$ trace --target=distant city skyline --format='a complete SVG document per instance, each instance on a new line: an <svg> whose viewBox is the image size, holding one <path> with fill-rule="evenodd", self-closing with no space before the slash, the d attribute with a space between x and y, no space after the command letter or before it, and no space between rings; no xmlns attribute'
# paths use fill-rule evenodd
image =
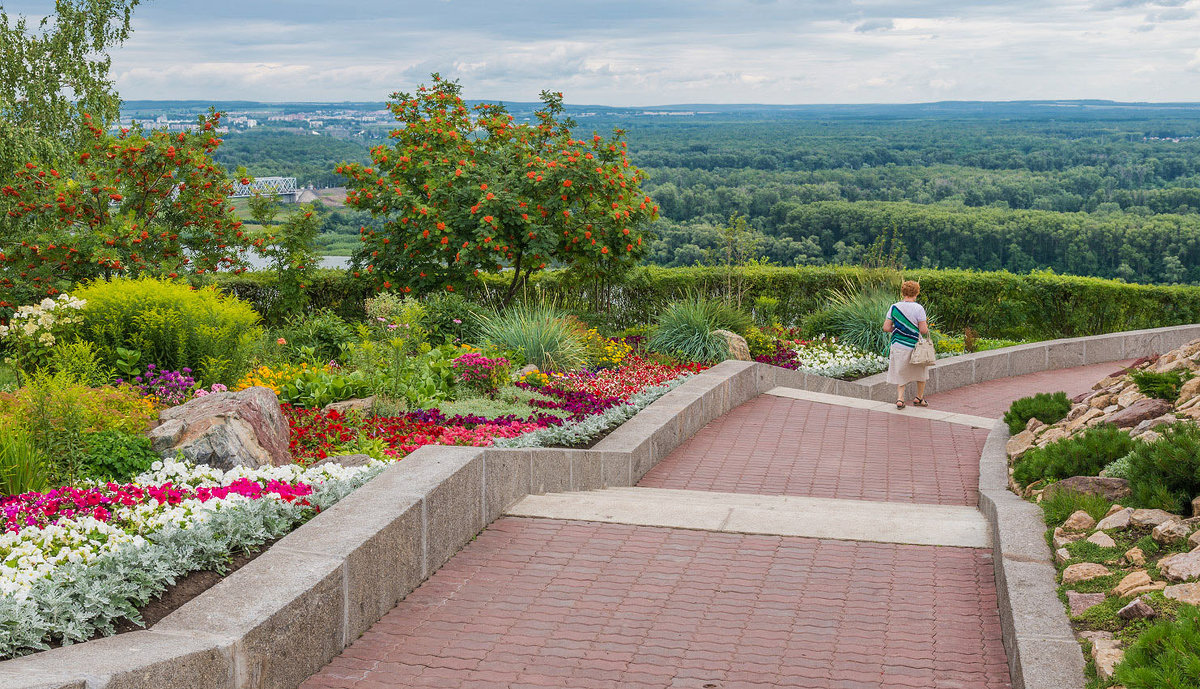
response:
<svg viewBox="0 0 1200 689"><path fill-rule="evenodd" d="M383 101L392 91L412 89L435 71L462 81L467 98L531 102L542 88L561 90L571 103L626 106L684 103L900 103L952 100L1103 99L1152 102L1200 100L1200 0L910 0L823 0L512 1L442 0L332 4L316 0L185 3L156 0L137 7L131 40L112 51L112 74L124 99L299 101ZM38 16L52 2L5 2L7 12Z"/></svg>

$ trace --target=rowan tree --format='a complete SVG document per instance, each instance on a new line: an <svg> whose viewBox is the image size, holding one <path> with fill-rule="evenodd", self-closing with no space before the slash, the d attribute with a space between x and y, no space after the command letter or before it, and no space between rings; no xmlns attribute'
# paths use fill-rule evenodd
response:
<svg viewBox="0 0 1200 689"><path fill-rule="evenodd" d="M373 148L371 165L343 164L336 170L347 178L347 205L368 211L384 221L378 229L363 228L355 265L384 289L396 288L404 292L453 291L480 273L512 271L505 302L509 301L522 280L552 264L594 273L614 271L639 260L645 247L644 225L657 216L657 207L640 189L643 173L630 163L622 131L577 140L570 132L575 123L563 113L562 93L541 93L542 106L533 123L517 123L502 105L483 103L469 108L461 96L461 86L434 73L431 86L420 86L415 94L394 93L388 106L401 126L391 132L392 144Z"/></svg>
<svg viewBox="0 0 1200 689"><path fill-rule="evenodd" d="M9 183L0 188L0 304L0 309L68 289L77 281L93 278L148 273L175 278L187 272L201 274L223 269L244 270L243 254L251 244L227 198L232 186L223 169L210 158L222 141L215 135L221 114L209 113L190 132L144 131L137 127L112 135L85 115L82 121L82 145L66 170L33 160L20 164Z"/></svg>

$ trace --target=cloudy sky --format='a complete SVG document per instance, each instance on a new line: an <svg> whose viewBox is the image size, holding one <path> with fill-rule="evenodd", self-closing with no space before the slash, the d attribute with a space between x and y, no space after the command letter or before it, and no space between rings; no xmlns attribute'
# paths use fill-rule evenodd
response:
<svg viewBox="0 0 1200 689"><path fill-rule="evenodd" d="M462 80L468 98L534 100L543 87L565 91L568 102L619 105L686 103L841 103L1084 98L1159 101L1200 101L1200 0L466 0L385 1L151 0L136 10L134 36L113 54L118 88L125 99L382 100L392 91L412 88L434 70ZM51 2L3 2L9 12L40 14Z"/></svg>

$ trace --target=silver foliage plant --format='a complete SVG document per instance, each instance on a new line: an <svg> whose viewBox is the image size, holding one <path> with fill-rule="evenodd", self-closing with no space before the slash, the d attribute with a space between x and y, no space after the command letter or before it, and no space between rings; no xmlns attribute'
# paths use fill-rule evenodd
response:
<svg viewBox="0 0 1200 689"><path fill-rule="evenodd" d="M204 570L223 571L233 553L251 553L261 545L288 533L313 515L312 508L269 500L253 500L210 512L207 519L188 528L172 528L146 536L151 543L143 547L129 547L102 556L91 562L62 565L51 578L38 581L26 598L0 596L0 658L10 658L50 648L54 644L66 645L116 633L116 624L124 619L142 627L139 610L187 573ZM363 471L348 480L323 483L310 498L310 503L323 511L382 471L382 466Z"/></svg>
<svg viewBox="0 0 1200 689"><path fill-rule="evenodd" d="M686 374L661 385L648 387L630 397L625 404L617 405L602 412L582 419L540 429L511 438L498 439L493 445L498 448L524 448L554 446L571 446L585 443L600 434L623 423L664 395L684 382L692 374Z"/></svg>

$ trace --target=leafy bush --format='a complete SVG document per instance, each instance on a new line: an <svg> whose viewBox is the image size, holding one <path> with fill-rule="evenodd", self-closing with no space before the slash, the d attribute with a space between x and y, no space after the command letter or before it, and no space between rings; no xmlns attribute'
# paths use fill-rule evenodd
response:
<svg viewBox="0 0 1200 689"><path fill-rule="evenodd" d="M108 385L113 380L113 370L100 363L91 342L83 340L73 342L61 343L54 347L50 354L49 368L53 372L60 372L72 379L88 386Z"/></svg>
<svg viewBox="0 0 1200 689"><path fill-rule="evenodd" d="M430 340L436 344L455 344L461 342L471 342L477 339L481 318L480 309L458 293L439 293L431 296L424 300L425 316L425 324L429 331Z"/></svg>
<svg viewBox="0 0 1200 689"><path fill-rule="evenodd" d="M288 319L286 325L280 329L280 333L294 352L304 352L317 361L326 362L337 360L342 357L345 346L354 340L354 332L350 325L335 313L326 309L320 309L310 313L295 314Z"/></svg>
<svg viewBox="0 0 1200 689"><path fill-rule="evenodd" d="M647 345L653 351L693 361L706 362L722 361L729 356L728 344L722 336L712 334L717 330L725 330L740 334L747 332L753 325L752 320L748 315L719 301L695 298L672 304L663 312Z"/></svg>
<svg viewBox="0 0 1200 689"><path fill-rule="evenodd" d="M1158 429L1162 435L1152 443L1139 443L1129 455L1129 478L1133 501L1141 506L1158 508L1182 514L1187 509L1193 496L1200 495L1200 427L1193 423L1176 423Z"/></svg>
<svg viewBox="0 0 1200 689"><path fill-rule="evenodd" d="M751 357L755 359L759 357L768 357L774 354L776 350L775 339L768 335L761 329L757 327L751 327L746 331L745 336Z"/></svg>
<svg viewBox="0 0 1200 689"><path fill-rule="evenodd" d="M386 407L391 406L388 400L404 400L397 408L428 408L452 397L454 388L454 372L450 361L461 352L456 348L445 345L418 356L409 355L402 347L389 342L364 341L353 345L349 351L349 363L369 381L371 393L384 397L377 402Z"/></svg>
<svg viewBox="0 0 1200 689"><path fill-rule="evenodd" d="M1043 479L1061 479L1079 475L1097 475L1105 466L1131 451L1135 445L1128 433L1109 425L1102 425L1089 429L1080 435L1053 442L1041 448L1031 449L1017 461L1014 467L1014 479L1024 486Z"/></svg>
<svg viewBox="0 0 1200 689"><path fill-rule="evenodd" d="M532 364L545 371L565 371L580 367L586 363L587 349L578 326L557 309L544 305L519 305L502 312L485 316L481 319L480 336L482 343L492 350L517 353L526 364Z"/></svg>
<svg viewBox="0 0 1200 689"><path fill-rule="evenodd" d="M1086 512L1096 520L1101 520L1112 506L1113 502L1101 495L1092 494L1066 490L1052 491L1050 497L1044 497L1040 504L1043 510L1045 523L1051 527L1060 525L1075 511L1082 510Z"/></svg>
<svg viewBox="0 0 1200 689"><path fill-rule="evenodd" d="M1133 642L1127 650L1123 662L1116 666L1115 680L1129 689L1185 689L1200 686L1200 609L1185 605L1180 608L1177 619L1160 621L1152 625Z"/></svg>
<svg viewBox="0 0 1200 689"><path fill-rule="evenodd" d="M1024 430L1029 420L1035 418L1046 424L1053 424L1065 418L1070 411L1071 403L1063 391L1052 393L1038 393L1032 396L1021 398L1013 402L1003 418L1012 434L1016 434Z"/></svg>
<svg viewBox="0 0 1200 689"><path fill-rule="evenodd" d="M1131 378L1136 384L1140 392L1148 397L1156 398L1174 402L1178 399L1180 390L1184 382L1193 376L1190 372L1177 370L1165 372L1137 371L1131 373Z"/></svg>
<svg viewBox="0 0 1200 689"><path fill-rule="evenodd" d="M119 347L140 352L142 364L153 363L164 369L179 370L186 367L192 368L203 382L233 383L249 366L249 356L255 340L259 339L258 317L249 304L223 294L214 287L194 289L184 283L143 277L138 279L117 279L89 283L76 291L75 296L87 302L83 310L83 321L77 329L81 337L94 343L97 356L106 366L115 366Z"/></svg>
<svg viewBox="0 0 1200 689"><path fill-rule="evenodd" d="M882 326L889 309L898 299L896 289L888 283L857 288L847 286L831 293L824 317L827 323L825 334L833 336L864 351L880 354L888 350L890 343L890 334L883 331Z"/></svg>
<svg viewBox="0 0 1200 689"><path fill-rule="evenodd" d="M50 473L46 458L37 448L26 433L13 427L0 429L0 496L9 495L17 495L29 492L44 492L49 485Z"/></svg>
<svg viewBox="0 0 1200 689"><path fill-rule="evenodd" d="M333 372L326 370L309 368L304 370L294 379L279 386L279 401L297 406L315 409L321 408L328 404L369 395L371 387L367 378L361 370L350 373Z"/></svg>
<svg viewBox="0 0 1200 689"><path fill-rule="evenodd" d="M86 435L87 454L85 462L85 472L95 479L125 482L135 476L148 471L152 463L161 459L151 446L151 442L148 437L117 431L103 431Z"/></svg>

